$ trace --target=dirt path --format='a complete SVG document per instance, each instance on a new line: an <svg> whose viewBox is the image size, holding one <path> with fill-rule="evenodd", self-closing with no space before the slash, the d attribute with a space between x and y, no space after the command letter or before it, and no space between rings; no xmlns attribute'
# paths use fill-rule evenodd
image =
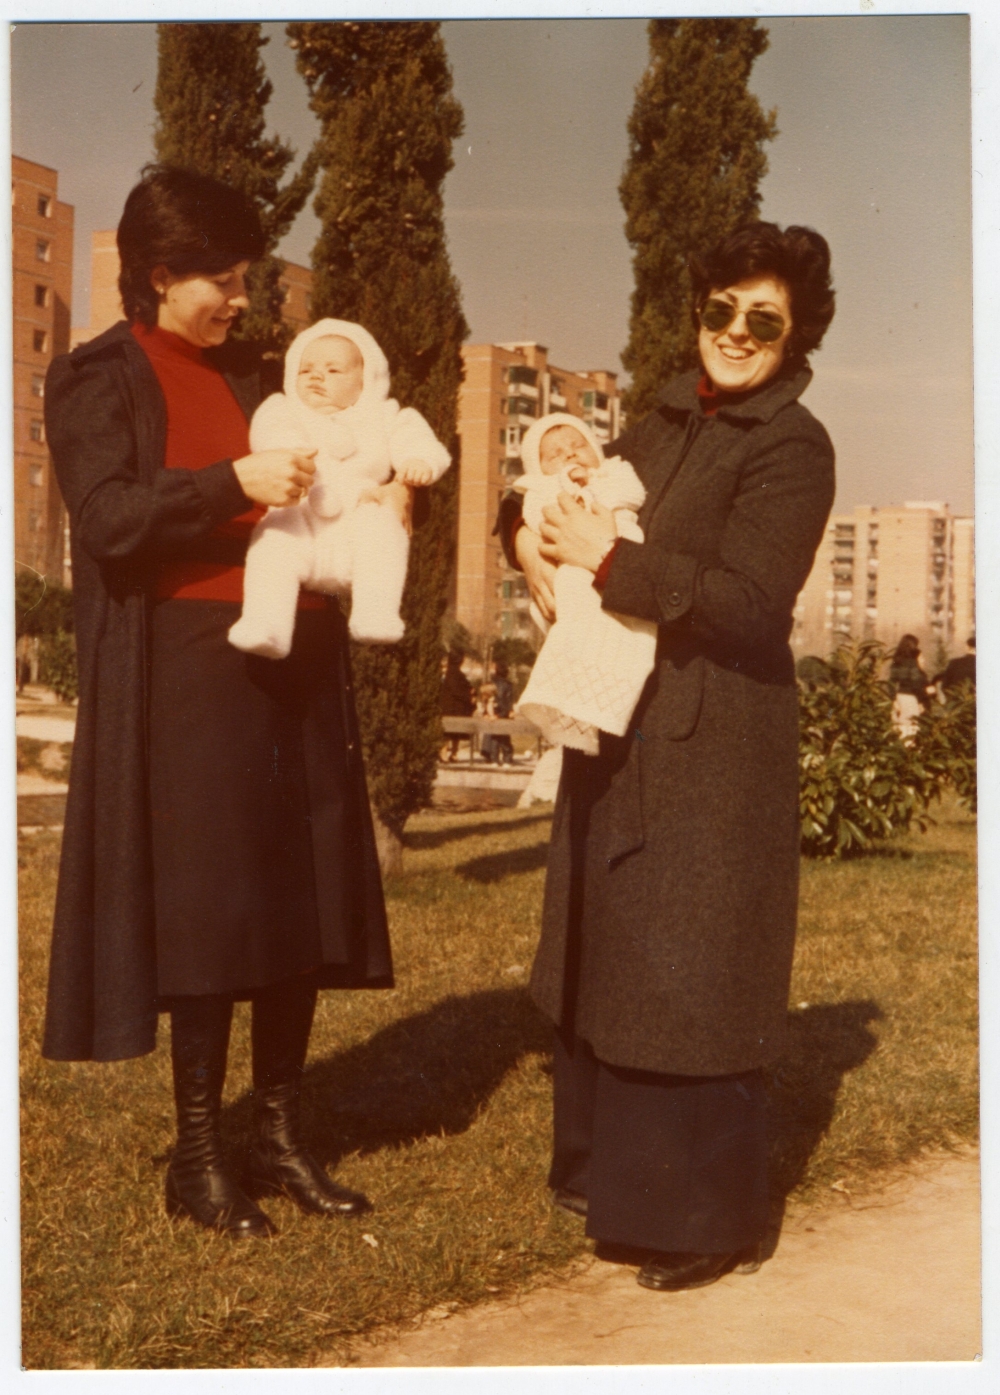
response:
<svg viewBox="0 0 1000 1395"><path fill-rule="evenodd" d="M634 1270L590 1259L566 1281L533 1291L515 1303L487 1305L442 1321L425 1316L416 1328L387 1340L358 1343L352 1364L385 1367L399 1366L606 1365L659 1363L971 1361L980 1350L979 1227L979 1170L977 1158L966 1155L931 1161L879 1192L822 1209L798 1209L788 1215L775 1256L754 1276L728 1276L709 1288L674 1294L656 1294L637 1287Z"/></svg>

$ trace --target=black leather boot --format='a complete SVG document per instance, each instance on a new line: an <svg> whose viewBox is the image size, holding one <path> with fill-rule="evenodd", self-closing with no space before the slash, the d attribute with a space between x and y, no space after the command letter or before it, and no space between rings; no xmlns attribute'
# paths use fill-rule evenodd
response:
<svg viewBox="0 0 1000 1395"><path fill-rule="evenodd" d="M166 1205L169 1216L186 1216L203 1226L237 1238L264 1237L276 1234L276 1227L239 1187L226 1162L219 1133L219 1120L233 1002L226 994L175 998L171 1007L171 1043L178 1135L166 1176Z"/></svg>
<svg viewBox="0 0 1000 1395"><path fill-rule="evenodd" d="M249 1178L253 1190L285 1193L306 1213L330 1216L358 1216L372 1209L367 1197L336 1184L303 1146L300 1136L300 1084L316 1000L316 988L311 978L298 978L254 994L252 1024L255 1131L249 1158Z"/></svg>

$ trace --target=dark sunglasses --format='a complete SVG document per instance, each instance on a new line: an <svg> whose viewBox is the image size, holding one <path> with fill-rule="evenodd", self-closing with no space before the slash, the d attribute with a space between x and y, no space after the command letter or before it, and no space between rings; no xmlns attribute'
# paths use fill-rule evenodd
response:
<svg viewBox="0 0 1000 1395"><path fill-rule="evenodd" d="M746 312L747 327L752 336L761 343L771 343L779 339L787 327L782 317L776 313L759 309L752 309ZM728 302L709 298L699 311L699 319L703 327L714 333L721 332L729 326L739 313L737 308Z"/></svg>

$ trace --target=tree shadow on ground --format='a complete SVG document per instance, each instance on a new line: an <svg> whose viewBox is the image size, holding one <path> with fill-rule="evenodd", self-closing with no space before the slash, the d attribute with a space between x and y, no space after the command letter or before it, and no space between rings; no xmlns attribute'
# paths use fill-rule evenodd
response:
<svg viewBox="0 0 1000 1395"><path fill-rule="evenodd" d="M325 1166L333 1167L345 1155L408 1145L429 1135L456 1134L466 1131L505 1077L527 1053L551 1052L551 1025L534 1006L523 988L484 990L466 996L446 998L422 1012L389 1025L367 1041L307 1067L303 1081L303 1125L310 1149ZM251 1121L250 1097L244 1096L225 1111L225 1132L234 1141L248 1137Z"/></svg>
<svg viewBox="0 0 1000 1395"><path fill-rule="evenodd" d="M781 1061L768 1074L769 1117L772 1217L764 1255L768 1258L776 1246L788 1197L805 1176L810 1159L832 1123L838 1094L845 1074L861 1066L879 1044L869 1025L885 1015L874 1001L864 1000L811 1006L789 1014L789 1046Z"/></svg>
<svg viewBox="0 0 1000 1395"><path fill-rule="evenodd" d="M551 810L543 814L530 814L498 824L495 820L463 825L446 829L405 831L403 835L404 847L415 850L426 850L435 849L455 840L516 830L551 819Z"/></svg>
<svg viewBox="0 0 1000 1395"><path fill-rule="evenodd" d="M462 878L485 884L500 881L509 876L538 870L546 866L550 843L544 842L499 853L484 855L456 866L455 873Z"/></svg>

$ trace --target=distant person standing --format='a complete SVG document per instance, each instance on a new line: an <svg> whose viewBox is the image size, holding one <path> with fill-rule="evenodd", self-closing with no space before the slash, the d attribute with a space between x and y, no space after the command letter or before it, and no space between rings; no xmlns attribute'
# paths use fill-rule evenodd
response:
<svg viewBox="0 0 1000 1395"><path fill-rule="evenodd" d="M493 679L492 716L502 719L508 719L511 715L514 703L514 690L508 676L509 672L507 664L498 660L493 666ZM505 734L495 735L486 736L482 744L482 753L485 760L500 764L513 762L513 749L510 736Z"/></svg>
<svg viewBox="0 0 1000 1395"><path fill-rule="evenodd" d="M933 681L945 694L957 688L963 683L970 683L974 689L976 685L976 641L974 633L966 640L967 654L951 660L944 669Z"/></svg>
<svg viewBox="0 0 1000 1395"><path fill-rule="evenodd" d="M920 663L921 650L917 637L911 634L905 634L898 643L891 663L888 680L893 690L893 723L903 740L910 741L916 734L918 715L930 704L930 684L926 673Z"/></svg>

